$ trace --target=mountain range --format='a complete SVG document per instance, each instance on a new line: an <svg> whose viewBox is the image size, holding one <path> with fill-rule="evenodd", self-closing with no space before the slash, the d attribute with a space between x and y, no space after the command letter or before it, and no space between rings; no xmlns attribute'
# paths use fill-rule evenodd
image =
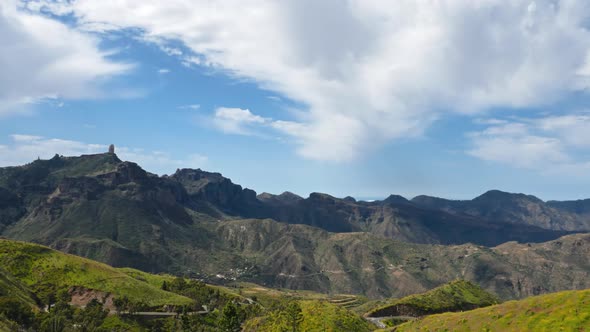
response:
<svg viewBox="0 0 590 332"><path fill-rule="evenodd" d="M381 201L358 201L351 197L339 198L320 193L311 193L306 199L288 192L278 195L256 192L236 184L219 174L196 169L181 169L170 175L158 176L145 171L137 164L120 160L113 152L75 157L56 156L48 160L37 160L22 166L0 168L0 233L3 237L44 244L65 252L84 256L119 267L128 266L151 272L166 272L198 278L213 282L252 281L270 286L340 293L353 293L376 297L403 296L427 290L457 278L471 280L504 298L519 298L557 290L590 288L590 279L590 200L545 202L533 196L492 190L472 200L458 201L420 195L410 200L394 194Z"/></svg>

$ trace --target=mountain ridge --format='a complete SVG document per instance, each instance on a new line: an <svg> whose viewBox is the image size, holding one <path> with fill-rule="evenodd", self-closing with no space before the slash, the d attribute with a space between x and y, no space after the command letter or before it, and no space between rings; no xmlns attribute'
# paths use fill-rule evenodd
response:
<svg viewBox="0 0 590 332"><path fill-rule="evenodd" d="M587 284L579 278L590 269L578 255L589 246L585 234L578 235L583 250L569 244L563 250L552 246L548 258L530 252L530 246L507 241L535 243L532 248L542 248L546 241L564 241L571 232L542 229L533 225L496 221L419 206L399 196L392 195L384 201L368 202L316 193L304 198L287 193L282 195L263 195L260 200L254 191L240 186L220 174L200 170L182 169L169 176L158 176L145 171L135 163L122 161L114 153L77 157L55 157L49 160L39 160L20 167L0 168L0 206L1 236L40 243L70 253L89 257L118 267L129 266L151 272L165 271L177 274L187 274L221 283L236 279L295 289L310 289L324 292L359 293L377 297L400 296L428 289L466 275L468 279L481 283L504 298L516 298L543 292L580 287ZM540 261L556 268L543 270L555 280L547 288L545 277L534 272ZM516 254L502 253L495 247L509 242ZM572 262L573 271L567 271L558 264L564 259Z"/></svg>
<svg viewBox="0 0 590 332"><path fill-rule="evenodd" d="M491 190L471 200L453 200L423 195L412 198L411 202L418 206L450 213L454 215L465 215L482 218L491 222L503 221L512 223L532 225L547 229L573 231L590 231L590 199L574 201L550 201L546 202L534 196L520 193L511 193L498 190Z"/></svg>

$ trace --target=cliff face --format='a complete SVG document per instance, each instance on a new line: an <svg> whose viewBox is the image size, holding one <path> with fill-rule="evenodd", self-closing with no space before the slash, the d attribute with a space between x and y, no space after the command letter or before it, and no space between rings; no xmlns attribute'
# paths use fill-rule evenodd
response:
<svg viewBox="0 0 590 332"><path fill-rule="evenodd" d="M169 178L181 183L189 194L194 204L202 211L218 218L230 217L249 218L268 218L293 224L306 224L333 232L354 232L363 231L397 240L421 243L436 243L451 244L471 242L487 245L496 245L507 241L536 242L549 240L568 233L559 228L557 232L544 230L543 224L534 222L526 223L509 219L507 211L505 218L495 219L491 223L488 215L461 213L447 208L411 202L400 196L392 195L383 201L367 202L358 202L352 198L339 199L326 194L314 193L305 199L288 192L276 196L266 193L256 196L255 192L235 184L220 174L207 172L201 170L181 169ZM501 202L495 205L499 208L505 203Z"/></svg>
<svg viewBox="0 0 590 332"><path fill-rule="evenodd" d="M466 215L483 219L490 222L505 222L535 226L546 229L570 231L590 231L590 201L579 201L559 202L555 201L545 202L534 196L521 194L515 194L492 190L472 200L464 201L456 201L426 196L417 196L411 202L420 207L443 211L457 216Z"/></svg>
<svg viewBox="0 0 590 332"><path fill-rule="evenodd" d="M207 206L210 214L220 217L225 215L234 216L256 217L259 215L264 215L263 211L265 208L263 203L256 198L256 192L233 183L231 180L224 177L219 173L206 172L199 169L181 169L168 178L181 184L190 196L194 203L198 206Z"/></svg>

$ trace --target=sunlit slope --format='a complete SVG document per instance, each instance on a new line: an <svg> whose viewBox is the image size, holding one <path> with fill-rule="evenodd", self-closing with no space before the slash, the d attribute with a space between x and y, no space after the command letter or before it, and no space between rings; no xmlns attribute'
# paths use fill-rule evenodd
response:
<svg viewBox="0 0 590 332"><path fill-rule="evenodd" d="M298 301L301 311L301 321L299 322L298 331L347 331L356 332L373 331L376 327L358 315L341 306L327 301L315 300ZM243 331L250 332L269 332L290 331L292 327L289 323L290 319L283 314L272 312L264 316L254 318L246 322L243 327Z"/></svg>
<svg viewBox="0 0 590 332"><path fill-rule="evenodd" d="M532 297L518 301L511 301L488 307L460 313L449 313L434 315L398 326L395 331L516 331L590 331L590 290L583 290L579 291L567 291Z"/></svg>
<svg viewBox="0 0 590 332"><path fill-rule="evenodd" d="M79 286L111 293L117 296L126 296L137 301L142 301L151 306L158 306L168 304L187 304L192 303L190 299L162 290L154 284L131 276L127 273L104 264L80 257L62 253L43 246L21 242L5 240L0 240L0 265L11 275L36 293L45 288L64 289L74 286Z"/></svg>
<svg viewBox="0 0 590 332"><path fill-rule="evenodd" d="M436 313L469 310L492 305L498 303L498 299L494 295L487 292L478 286L470 282L462 280L457 280L436 288L425 293L413 295L389 302L368 312L366 316L375 317L400 316L408 316L417 317Z"/></svg>

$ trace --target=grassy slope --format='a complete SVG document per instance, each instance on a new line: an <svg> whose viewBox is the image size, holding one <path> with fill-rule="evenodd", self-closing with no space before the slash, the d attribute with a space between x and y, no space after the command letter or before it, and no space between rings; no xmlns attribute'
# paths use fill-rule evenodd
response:
<svg viewBox="0 0 590 332"><path fill-rule="evenodd" d="M76 256L61 253L43 246L21 242L5 240L0 240L0 265L26 285L33 288L42 284L53 284L60 288L67 288L71 286L80 286L112 293L119 296L127 296L134 300L143 301L152 306L158 306L166 304L187 304L192 303L190 299L159 289L156 285L141 281L119 270L98 262Z"/></svg>
<svg viewBox="0 0 590 332"><path fill-rule="evenodd" d="M172 275L166 274L153 274L131 268L117 268L115 269L126 274L132 277L137 280L148 283L148 284L153 286L160 289L164 281L168 282L172 282L176 277Z"/></svg>
<svg viewBox="0 0 590 332"><path fill-rule="evenodd" d="M33 295L31 291L16 278L9 273L3 268L0 267L0 296L8 296L16 299L23 303L30 305L31 307L35 307L36 303Z"/></svg>
<svg viewBox="0 0 590 332"><path fill-rule="evenodd" d="M301 325L301 331L318 331L322 330L329 331L371 331L375 328L370 323L348 310L325 301L301 301L302 312L304 319Z"/></svg>
<svg viewBox="0 0 590 332"><path fill-rule="evenodd" d="M364 304L367 300L364 296L344 294L330 294L322 293L306 290L296 290L276 288L269 288L257 284L245 282L238 282L225 286L215 286L211 285L210 287L215 287L224 292L240 297L255 298L258 303L265 307L269 307L276 303L286 299L291 300L310 300L327 301L333 304L350 309L354 312L359 312L355 310L357 306Z"/></svg>
<svg viewBox="0 0 590 332"><path fill-rule="evenodd" d="M327 301L312 300L299 301L302 311L303 320L299 327L300 331L352 331L357 332L372 331L376 328L370 323L361 317L342 307ZM243 331L271 332L278 331L283 331L287 327L266 316L252 319L246 322L243 327Z"/></svg>
<svg viewBox="0 0 590 332"><path fill-rule="evenodd" d="M394 331L520 331L590 331L590 289L581 291L568 291L532 297L523 300L506 302L501 304L462 313L448 313L429 316L416 321L401 325Z"/></svg>
<svg viewBox="0 0 590 332"><path fill-rule="evenodd" d="M452 311L468 310L478 307L483 307L498 303L498 299L478 286L470 282L462 280L457 280L436 288L425 293L408 296L379 307L368 312L367 315L373 317L396 316L404 315L415 316L420 316L428 314ZM407 312L401 314L397 313L399 306L409 307L403 310Z"/></svg>

